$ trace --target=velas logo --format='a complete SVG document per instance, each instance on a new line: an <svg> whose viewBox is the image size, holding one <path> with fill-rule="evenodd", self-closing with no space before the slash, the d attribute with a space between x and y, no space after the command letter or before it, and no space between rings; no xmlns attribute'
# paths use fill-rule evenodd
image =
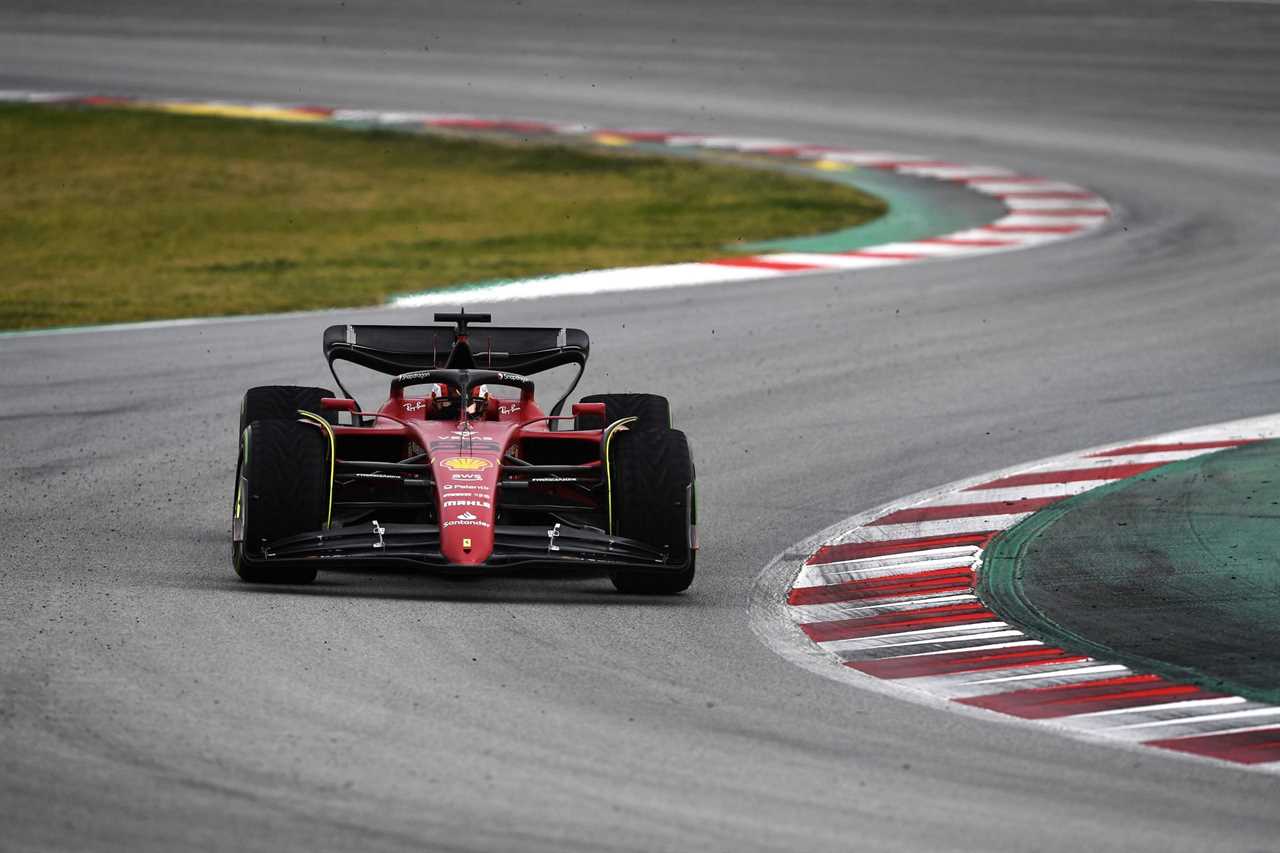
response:
<svg viewBox="0 0 1280 853"><path fill-rule="evenodd" d="M492 463L488 460L472 457L456 457L444 460L441 464L448 469L455 471L482 471L491 467Z"/></svg>

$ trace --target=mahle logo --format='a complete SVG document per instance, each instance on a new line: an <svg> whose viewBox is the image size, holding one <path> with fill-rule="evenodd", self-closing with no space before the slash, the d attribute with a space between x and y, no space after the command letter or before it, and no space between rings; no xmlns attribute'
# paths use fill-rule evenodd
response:
<svg viewBox="0 0 1280 853"><path fill-rule="evenodd" d="M447 468L454 471L482 471L491 467L492 463L488 460L472 457L455 457L443 461L442 465Z"/></svg>

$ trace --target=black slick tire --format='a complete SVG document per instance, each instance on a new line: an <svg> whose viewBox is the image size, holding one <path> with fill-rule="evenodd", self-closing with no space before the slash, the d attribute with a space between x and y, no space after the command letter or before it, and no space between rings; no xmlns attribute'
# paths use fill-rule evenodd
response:
<svg viewBox="0 0 1280 853"><path fill-rule="evenodd" d="M642 393L610 394L591 395L581 398L580 403L605 403L606 413L603 423L598 416L585 415L578 417L575 427L581 430L599 429L622 418L635 416L639 418L638 424L642 427L667 429L671 427L670 407L667 398L658 395Z"/></svg>
<svg viewBox="0 0 1280 853"><path fill-rule="evenodd" d="M674 565L688 564L682 570L668 571L627 567L614 568L609 577L618 591L631 594L672 595L686 590L694 579L696 551L690 549L690 522L693 496L694 468L686 436L681 430L665 429L627 429L616 432L610 437L609 458L609 491L611 531L616 535L637 540L656 547L668 549L668 561Z"/></svg>
<svg viewBox="0 0 1280 853"><path fill-rule="evenodd" d="M275 564L261 560L262 543L319 529L327 523L330 507L330 468L328 439L320 427L295 420L278 419L254 421L242 433L233 510L232 558L235 571L241 579L251 583L300 584L310 583L316 576L316 567Z"/></svg>
<svg viewBox="0 0 1280 853"><path fill-rule="evenodd" d="M298 410L310 411L323 417L331 423L336 423L335 413L322 409L321 398L335 396L333 392L324 388L300 386L262 386L249 389L244 396L241 407L239 428L242 433L251 422L281 419L294 420Z"/></svg>

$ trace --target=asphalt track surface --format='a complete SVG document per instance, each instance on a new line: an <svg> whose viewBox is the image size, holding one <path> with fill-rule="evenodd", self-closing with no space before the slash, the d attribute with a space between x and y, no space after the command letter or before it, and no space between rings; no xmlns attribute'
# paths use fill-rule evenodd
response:
<svg viewBox="0 0 1280 853"><path fill-rule="evenodd" d="M234 582L226 544L238 397L248 384L321 380L319 333L328 318L312 316L141 332L19 338L0 342L5 499L0 617L0 846L7 848L648 849L1274 849L1280 828L1275 779L1155 754L1126 752L916 706L818 677L781 659L752 635L745 608L755 573L787 545L851 513L928 486L1073 448L1279 409L1280 6L1248 3L727 3L466 2L428 11L409 1L176 4L139 2L9 3L0 14L0 87L314 101L331 105L424 108L784 136L817 143L881 146L1008 166L1086 184L1118 204L1118 223L1095 237L1003 256L765 283L502 305L499 321L579 324L593 333L596 355L584 390L665 390L698 455L704 553L695 590L675 600L619 599L604 581L495 581L461 585L408 575L339 575L304 590L267 591Z"/></svg>

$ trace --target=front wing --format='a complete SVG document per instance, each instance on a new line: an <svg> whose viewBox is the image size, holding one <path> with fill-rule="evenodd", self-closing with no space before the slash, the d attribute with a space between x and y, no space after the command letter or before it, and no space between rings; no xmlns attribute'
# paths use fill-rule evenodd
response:
<svg viewBox="0 0 1280 853"><path fill-rule="evenodd" d="M347 566L399 565L470 574L483 573L485 569L626 567L675 572L686 570L692 558L691 549L681 563L668 562L668 552L642 542L608 534L602 531L560 524L552 526L496 525L493 552L483 564L450 564L440 552L440 529L434 524L380 524L373 522L369 525L328 529L284 538L266 544L259 555L245 553L244 558L249 564L272 565L293 564Z"/></svg>

